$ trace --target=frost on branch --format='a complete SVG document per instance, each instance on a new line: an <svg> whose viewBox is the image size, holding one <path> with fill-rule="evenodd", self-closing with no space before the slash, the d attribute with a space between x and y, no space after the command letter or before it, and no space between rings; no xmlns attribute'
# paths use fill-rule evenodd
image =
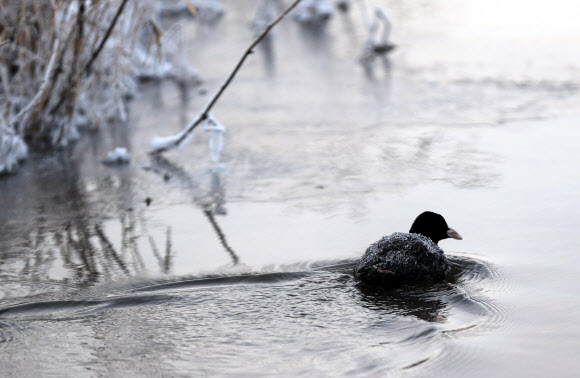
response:
<svg viewBox="0 0 580 378"><path fill-rule="evenodd" d="M130 155L125 147L117 147L112 151L107 154L107 156L103 159L103 163L107 165L119 165L128 164L130 160Z"/></svg>
<svg viewBox="0 0 580 378"><path fill-rule="evenodd" d="M223 147L224 134L225 132L225 127L221 124L209 113L204 125L204 130L210 134L209 142L210 156L212 163L219 163L220 158Z"/></svg>
<svg viewBox="0 0 580 378"><path fill-rule="evenodd" d="M14 156L15 146L29 142L41 143L53 146L65 146L78 137L80 129L94 129L103 125L128 121L128 101L136 92L139 79L147 77L176 80L189 84L199 83L199 76L187 63L179 25L173 25L167 31L158 26L159 13L153 1L114 0L105 2L72 0L52 1L22 0L0 0L0 113L1 125L0 165L4 171L15 169Z"/></svg>

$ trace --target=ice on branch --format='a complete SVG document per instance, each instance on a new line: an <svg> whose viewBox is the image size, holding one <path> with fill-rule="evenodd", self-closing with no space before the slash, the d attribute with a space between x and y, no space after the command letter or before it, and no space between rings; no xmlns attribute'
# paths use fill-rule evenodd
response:
<svg viewBox="0 0 580 378"><path fill-rule="evenodd" d="M193 137L194 132L192 131L183 141L179 143L182 133L165 137L155 136L150 143L150 147L155 151L164 150L162 151L173 149L180 148L187 144Z"/></svg>
<svg viewBox="0 0 580 378"><path fill-rule="evenodd" d="M220 158L223 147L224 135L225 131L225 127L220 123L209 113L204 125L204 130L210 134L209 140L210 158L213 163L219 163Z"/></svg>
<svg viewBox="0 0 580 378"><path fill-rule="evenodd" d="M366 50L365 54L377 54L379 55L388 53L396 47L389 39L391 31L391 24L385 13L380 7L376 7L375 9L373 21L368 26L368 31L369 35L366 44Z"/></svg>

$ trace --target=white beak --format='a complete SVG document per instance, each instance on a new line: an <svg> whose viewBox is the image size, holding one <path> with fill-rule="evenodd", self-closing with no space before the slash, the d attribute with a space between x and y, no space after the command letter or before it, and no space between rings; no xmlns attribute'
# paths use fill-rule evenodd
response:
<svg viewBox="0 0 580 378"><path fill-rule="evenodd" d="M451 238L453 238L458 240L462 240L462 238L460 234L454 230L450 228L449 229L447 232L447 235Z"/></svg>

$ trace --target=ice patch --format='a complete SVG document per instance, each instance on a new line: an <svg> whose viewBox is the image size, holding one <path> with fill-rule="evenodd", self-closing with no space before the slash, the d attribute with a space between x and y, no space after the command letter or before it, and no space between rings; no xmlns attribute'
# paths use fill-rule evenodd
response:
<svg viewBox="0 0 580 378"><path fill-rule="evenodd" d="M222 18L225 12L224 6L218 0L189 0L185 1L181 0L166 0L161 2L157 2L157 8L160 15L167 17L174 17L186 15L191 16L205 24L214 24ZM192 12L188 2L193 6L195 12Z"/></svg>
<svg viewBox="0 0 580 378"><path fill-rule="evenodd" d="M116 147L113 151L109 152L105 158L103 159L103 163L107 165L117 165L128 164L130 160L130 155L125 147Z"/></svg>
<svg viewBox="0 0 580 378"><path fill-rule="evenodd" d="M305 0L299 4L294 14L294 19L299 22L305 24L315 24L323 22L329 19L333 12L333 8L331 4L326 0Z"/></svg>
<svg viewBox="0 0 580 378"><path fill-rule="evenodd" d="M278 4L278 0L260 0L257 5L254 18L252 22L251 27L257 37L265 31L267 27L275 18L277 11Z"/></svg>
<svg viewBox="0 0 580 378"><path fill-rule="evenodd" d="M385 12L379 7L376 6L372 22L367 20L368 35L363 54L363 61L368 63L376 56L383 55L388 53L395 49L395 45L389 41L392 27L391 23Z"/></svg>
<svg viewBox="0 0 580 378"><path fill-rule="evenodd" d="M210 133L209 144L211 162L218 163L220 159L221 152L223 148L223 142L225 130L225 127L221 124L210 114L209 114L204 125L204 130Z"/></svg>
<svg viewBox="0 0 580 378"><path fill-rule="evenodd" d="M27 146L20 136L7 133L0 136L0 174L9 173L14 171L20 161L24 160L27 156L28 150Z"/></svg>

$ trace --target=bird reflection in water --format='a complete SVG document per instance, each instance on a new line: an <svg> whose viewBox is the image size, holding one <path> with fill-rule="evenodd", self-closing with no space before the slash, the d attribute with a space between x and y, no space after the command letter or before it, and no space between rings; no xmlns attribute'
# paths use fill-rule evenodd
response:
<svg viewBox="0 0 580 378"><path fill-rule="evenodd" d="M430 322L444 323L446 319L447 304L439 297L449 289L448 285L442 284L436 284L426 288L415 286L410 287L404 286L393 288L374 287L361 284L357 286L361 294L361 304L365 307L394 315L407 316L412 316Z"/></svg>
<svg viewBox="0 0 580 378"><path fill-rule="evenodd" d="M491 267L482 261L467 257L449 256L451 271L445 282L425 284L405 285L394 287L373 286L357 283L357 288L360 295L361 305L369 309L395 316L412 316L425 321L435 323L447 323L451 307L459 307L469 312L477 312L486 311L471 297L468 286L481 283L487 279L491 279L494 274Z"/></svg>

